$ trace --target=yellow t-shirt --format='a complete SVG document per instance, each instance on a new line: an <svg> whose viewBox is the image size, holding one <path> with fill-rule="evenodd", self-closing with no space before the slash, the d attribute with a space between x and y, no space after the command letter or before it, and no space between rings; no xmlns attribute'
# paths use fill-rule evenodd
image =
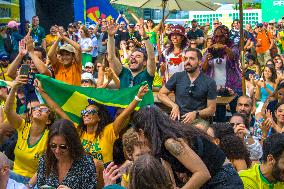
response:
<svg viewBox="0 0 284 189"><path fill-rule="evenodd" d="M284 187L284 183L282 182L272 183L267 180L262 174L260 171L260 165L258 164L254 164L250 169L241 171L240 170L239 175L242 180L244 185L244 189L283 189Z"/></svg>
<svg viewBox="0 0 284 189"><path fill-rule="evenodd" d="M155 74L153 82L153 86L156 87L162 87L163 83L163 79L156 71Z"/></svg>
<svg viewBox="0 0 284 189"><path fill-rule="evenodd" d="M113 147L115 140L119 137L117 136L116 136L114 131L113 124L111 123L104 128L100 136L97 137L96 138L94 134L88 134L87 132L83 132L81 138L82 145L86 152L90 153L95 159L102 160L104 164L105 163L111 162L113 159Z"/></svg>
<svg viewBox="0 0 284 189"><path fill-rule="evenodd" d="M32 124L25 124L25 120L24 122L23 120L21 126L17 129L18 137L18 138L14 152L15 156L14 166L13 171L17 174L21 175L25 177L32 177L36 172L37 171L39 158L45 153L47 147L47 143L49 130L47 128L44 132L41 137L36 144L30 146L28 142L31 125Z"/></svg>
<svg viewBox="0 0 284 189"><path fill-rule="evenodd" d="M58 36L57 35L53 36L49 34L47 35L46 36L46 41L47 47L46 48L46 52L48 52L51 47L56 40L57 40Z"/></svg>

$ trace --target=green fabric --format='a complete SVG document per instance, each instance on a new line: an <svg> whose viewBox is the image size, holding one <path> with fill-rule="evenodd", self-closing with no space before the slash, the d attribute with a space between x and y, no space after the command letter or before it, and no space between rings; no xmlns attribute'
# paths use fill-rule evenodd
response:
<svg viewBox="0 0 284 189"><path fill-rule="evenodd" d="M0 87L7 87L7 83L3 80L0 80Z"/></svg>
<svg viewBox="0 0 284 189"><path fill-rule="evenodd" d="M82 53L82 66L86 67L85 66L85 64L88 62L92 62L92 55L84 53Z"/></svg>
<svg viewBox="0 0 284 189"><path fill-rule="evenodd" d="M151 32L146 32L146 33L149 37L150 42L151 44L156 45L157 43L157 37L155 32L153 31L149 31Z"/></svg>
<svg viewBox="0 0 284 189"><path fill-rule="evenodd" d="M88 104L88 99L92 99L98 103L103 104L109 106L125 108L129 105L137 94L140 87L140 85L135 86L130 88L118 90L114 90L98 88L98 89L90 87L84 87L69 85L63 82L54 79L44 75L38 74L37 73L36 78L40 80L43 88L52 100L53 100L57 103L74 122L78 123L81 119L81 112ZM137 111L141 107L146 105L150 105L154 104L154 99L153 94L150 90L144 97L142 102L140 102L136 108ZM145 82L141 84L142 86Z"/></svg>
<svg viewBox="0 0 284 189"><path fill-rule="evenodd" d="M31 32L31 35L34 41L36 47L37 46L41 46L43 38L44 40L46 36L46 34L44 28L40 26L36 27L38 28L33 28Z"/></svg>

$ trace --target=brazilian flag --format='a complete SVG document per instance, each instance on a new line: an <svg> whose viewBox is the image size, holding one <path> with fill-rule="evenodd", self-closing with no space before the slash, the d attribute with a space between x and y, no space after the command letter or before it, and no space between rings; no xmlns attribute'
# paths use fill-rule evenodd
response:
<svg viewBox="0 0 284 189"><path fill-rule="evenodd" d="M75 123L79 123L81 116L81 112L88 104L88 99L95 101L100 104L108 106L124 108L128 106L132 101L137 94L140 87L139 85L129 88L117 90L103 89L104 88L83 87L70 85L52 78L48 76L40 74L36 74L36 78L41 81L42 86L45 91L50 97L54 101L60 106ZM143 98L136 108L136 110L146 105L150 105L154 104L154 99L153 94L150 90ZM143 85L144 83L140 84Z"/></svg>

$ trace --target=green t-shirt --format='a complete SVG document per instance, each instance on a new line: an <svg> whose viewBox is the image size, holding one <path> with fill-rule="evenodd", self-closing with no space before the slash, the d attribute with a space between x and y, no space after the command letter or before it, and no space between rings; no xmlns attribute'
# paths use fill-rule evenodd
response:
<svg viewBox="0 0 284 189"><path fill-rule="evenodd" d="M153 31L149 31L151 32L146 32L146 33L149 37L150 42L151 44L156 45L157 43L157 37L155 32Z"/></svg>
<svg viewBox="0 0 284 189"><path fill-rule="evenodd" d="M242 180L244 185L244 189L282 189L284 188L284 184L283 182L279 182L273 183L269 182L262 174L260 170L260 165L258 164L253 165L250 169L241 171L240 170L239 175Z"/></svg>
<svg viewBox="0 0 284 189"><path fill-rule="evenodd" d="M147 81L149 88L152 89L152 85L153 83L154 77L149 74L147 70L148 69L145 69L134 77L133 76L130 70L124 67L123 67L121 72L119 76L120 82L120 89L126 88L141 84L143 81Z"/></svg>
<svg viewBox="0 0 284 189"><path fill-rule="evenodd" d="M31 32L31 35L34 41L36 47L37 46L41 46L43 38L44 40L46 36L46 34L44 28L40 26L36 27L38 28L33 28Z"/></svg>

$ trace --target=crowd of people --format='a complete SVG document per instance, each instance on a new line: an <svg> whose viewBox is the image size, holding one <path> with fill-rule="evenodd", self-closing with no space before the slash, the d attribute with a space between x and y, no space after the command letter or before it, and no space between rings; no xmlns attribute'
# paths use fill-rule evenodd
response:
<svg viewBox="0 0 284 189"><path fill-rule="evenodd" d="M40 25L38 16L33 16L31 25L27 21L25 37L19 33L19 23L12 20L6 25L0 27L0 97L1 101L0 114L0 189L13 188L30 188L89 189L93 188L166 189L182 188L187 189L235 189L284 188L284 16L278 23L273 20L267 23L246 24L244 32L244 50L240 46L240 21L235 19L230 27L225 26L218 19L203 26L199 25L197 20L192 20L190 27L160 22L156 24L150 19L145 21L129 10L130 14L136 22L132 24L123 13L116 19L100 19L96 25L85 26L81 21L70 23L67 28L56 25L51 26L48 36ZM140 85L139 91L126 108L110 108L89 98L88 105L81 111L80 124L74 122L68 113L48 95L40 81L36 79L36 74L43 74L70 85L93 88L104 88L110 90L118 90ZM155 104L142 107L135 111L138 105L150 90L154 92ZM245 63L241 63L241 50L244 51Z"/></svg>

